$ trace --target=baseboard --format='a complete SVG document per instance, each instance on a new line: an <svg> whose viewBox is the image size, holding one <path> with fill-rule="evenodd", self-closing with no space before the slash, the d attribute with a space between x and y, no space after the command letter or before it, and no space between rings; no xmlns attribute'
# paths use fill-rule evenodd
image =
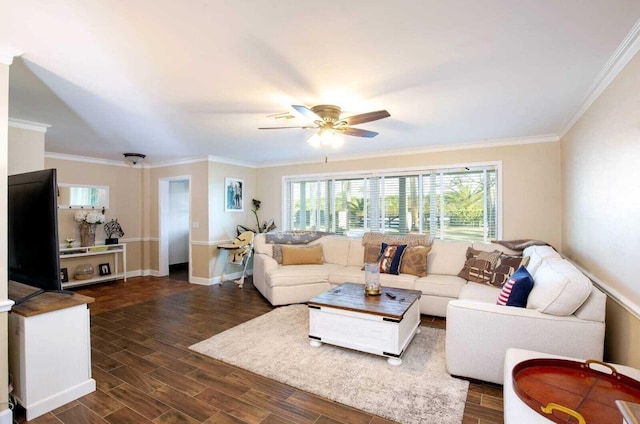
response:
<svg viewBox="0 0 640 424"><path fill-rule="evenodd" d="M7 408L7 409L0 411L0 424L12 424L13 422L13 417L12 410L11 410Z"/></svg>
<svg viewBox="0 0 640 424"><path fill-rule="evenodd" d="M96 389L96 381L92 378L89 379L75 386L57 393L42 400L26 406L25 403L18 399L19 403L25 407L27 420L30 420L42 415L70 402L95 391Z"/></svg>
<svg viewBox="0 0 640 424"><path fill-rule="evenodd" d="M191 276L188 281L193 284L204 285L210 285L219 284L220 282L220 278L218 277L211 278L195 277Z"/></svg>

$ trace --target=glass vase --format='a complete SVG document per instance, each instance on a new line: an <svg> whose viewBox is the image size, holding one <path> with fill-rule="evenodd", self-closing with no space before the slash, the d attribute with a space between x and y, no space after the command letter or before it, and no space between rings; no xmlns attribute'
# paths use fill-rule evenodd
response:
<svg viewBox="0 0 640 424"><path fill-rule="evenodd" d="M379 263L365 263L365 293L368 295L380 295L381 293L380 278Z"/></svg>

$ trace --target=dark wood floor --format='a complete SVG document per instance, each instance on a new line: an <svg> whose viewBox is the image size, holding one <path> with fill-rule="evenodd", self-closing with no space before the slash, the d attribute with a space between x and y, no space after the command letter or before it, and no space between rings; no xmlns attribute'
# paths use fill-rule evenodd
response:
<svg viewBox="0 0 640 424"><path fill-rule="evenodd" d="M140 277L118 282L87 286L76 291L96 299L91 306L92 369L97 385L97 391L29 422L41 424L146 423L207 423L315 423L319 424L348 423L384 424L389 421L290 387L188 350L188 346L274 309L257 291L249 281L241 291L234 283L212 286L199 286L167 278ZM471 382L463 422L478 424L503 423L501 386ZM445 319L423 316L421 325L445 328ZM18 423L25 422L24 410L17 408L13 416Z"/></svg>

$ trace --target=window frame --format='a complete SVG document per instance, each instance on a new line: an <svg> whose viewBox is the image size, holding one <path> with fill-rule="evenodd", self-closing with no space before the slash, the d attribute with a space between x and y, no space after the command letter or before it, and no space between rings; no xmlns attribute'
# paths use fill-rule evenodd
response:
<svg viewBox="0 0 640 424"><path fill-rule="evenodd" d="M494 168L496 173L496 232L495 239L501 239L503 231L503 180L502 161L487 161L485 162L477 162L404 168L396 168L369 170L291 175L283 175L281 180L282 196L281 222L285 231L290 227L288 205L288 195L289 183L304 182L312 182L316 183L327 182L327 186L333 186L334 180L356 179L360 178L364 179L364 186L369 194L370 178L383 177L418 176L419 192L418 200L420 211L419 233L426 234L422 229L425 225L423 212L424 202L423 179L425 175L442 173L444 171L454 172L456 170L478 171L484 169ZM326 218L328 224L335 220L336 205L333 199L335 195L332 187L328 189L329 195L326 200L331 200L328 211L331 216ZM365 212L364 221L364 231L371 231L368 227L369 214ZM486 236L487 231L486 218L484 217L485 222L484 229L485 236L483 241L490 241ZM370 197L365 195L364 205L365 211ZM386 232L383 224L381 229L375 231ZM440 239L446 240L440 230ZM440 209L444 208L444 202L440 202ZM328 231L332 229L333 225L328 225ZM486 194L482 202L486 202Z"/></svg>

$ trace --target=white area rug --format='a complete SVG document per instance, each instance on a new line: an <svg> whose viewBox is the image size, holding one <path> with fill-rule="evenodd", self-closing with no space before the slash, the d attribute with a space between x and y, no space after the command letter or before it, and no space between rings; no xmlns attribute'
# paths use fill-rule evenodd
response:
<svg viewBox="0 0 640 424"><path fill-rule="evenodd" d="M403 364L398 367L390 366L383 357L327 345L316 348L310 346L308 340L308 309L306 305L294 305L278 308L266 314L191 346L192 350L300 389L373 414L402 423L461 423L469 384L467 381L453 378L446 372L444 353L445 330L422 327L403 356Z"/></svg>

